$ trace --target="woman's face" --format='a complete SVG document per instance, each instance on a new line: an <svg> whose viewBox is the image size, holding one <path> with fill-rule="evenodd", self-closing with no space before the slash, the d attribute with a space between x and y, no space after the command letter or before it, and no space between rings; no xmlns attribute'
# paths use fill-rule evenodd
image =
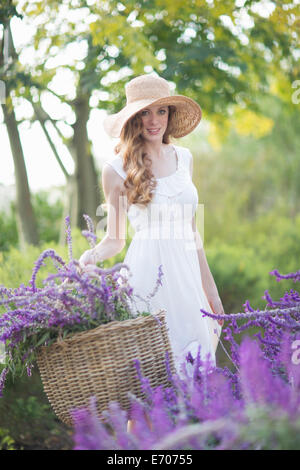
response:
<svg viewBox="0 0 300 470"><path fill-rule="evenodd" d="M142 120L143 126L142 135L145 140L152 142L157 140L161 142L164 134L167 128L168 122L169 109L167 105L163 106L159 105L150 105L149 107L145 108L139 113Z"/></svg>

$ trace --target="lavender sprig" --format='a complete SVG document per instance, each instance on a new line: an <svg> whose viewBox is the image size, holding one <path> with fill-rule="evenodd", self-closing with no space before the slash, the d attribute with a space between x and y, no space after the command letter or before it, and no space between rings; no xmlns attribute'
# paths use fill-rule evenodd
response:
<svg viewBox="0 0 300 470"><path fill-rule="evenodd" d="M86 214L83 215L83 216L86 222L88 229L89 232L95 234L95 230L93 222L91 218Z"/></svg>
<svg viewBox="0 0 300 470"><path fill-rule="evenodd" d="M55 251L51 249L47 250L45 250L39 257L35 264L35 266L33 270L32 277L30 281L30 285L32 286L33 293L34 292L36 291L36 287L35 282L37 274L41 267L46 265L43 262L45 258L50 257L55 260L63 266L65 265L65 263L59 255L55 253Z"/></svg>
<svg viewBox="0 0 300 470"><path fill-rule="evenodd" d="M83 236L87 239L92 249L93 248L96 246L97 238L95 234L90 232L91 231L84 230L81 232Z"/></svg>
<svg viewBox="0 0 300 470"><path fill-rule="evenodd" d="M69 257L69 261L70 261L73 259L72 244L71 228L70 221L70 216L68 216L65 218L66 228L66 232L68 251Z"/></svg>
<svg viewBox="0 0 300 470"><path fill-rule="evenodd" d="M95 230L93 222L91 218L86 214L83 215L83 216L86 222L88 229L89 230L84 230L82 231L82 235L85 236L89 243L92 248L94 248L96 245L97 237L95 233Z"/></svg>

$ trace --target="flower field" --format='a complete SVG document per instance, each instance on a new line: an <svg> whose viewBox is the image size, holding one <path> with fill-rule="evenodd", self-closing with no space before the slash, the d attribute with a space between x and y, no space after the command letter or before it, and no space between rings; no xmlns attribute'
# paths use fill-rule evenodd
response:
<svg viewBox="0 0 300 470"><path fill-rule="evenodd" d="M265 291L266 307L263 311L253 310L247 301L244 306L245 313L211 317L225 319L223 347L227 350L232 366L221 368L212 366L209 359L201 362L199 349L195 362L189 354L182 366L183 376L169 374L170 387L152 389L146 378L140 376L141 384L146 395L146 400L142 401L132 397L132 417L135 421L134 431L127 433L127 414L119 408L118 403L111 403L109 412L105 412L105 423L100 422L97 416L95 399L91 397L90 409L73 410L75 425L75 449L114 449L131 450L135 449L208 450L275 450L300 449L300 298L298 291L292 290L278 301L274 300ZM276 271L269 273L276 276L276 280L292 279L296 282L300 280L300 272L281 275ZM260 331L253 335L246 334L253 326L258 327ZM187 370L188 365L193 367L192 380ZM240 344L235 340L242 332L243 338ZM138 374L140 369L136 363Z"/></svg>
<svg viewBox="0 0 300 470"><path fill-rule="evenodd" d="M90 408L72 409L74 426L73 433L74 449L99 450L151 450L155 449L188 450L227 450L300 449L300 295L292 288L277 301L265 290L263 298L266 302L265 309L254 309L247 300L244 304L244 312L224 315L215 315L200 309L199 314L225 321L219 346L228 359L228 366L214 366L209 356L203 359L199 348L197 358L187 355L180 374L172 374L167 354L165 364L170 386L152 388L147 377L142 376L139 361L135 361L136 372L145 397L142 401L130 393L131 403L130 418L136 422L132 431L128 432L127 425L129 415L115 402L111 402L101 421L98 416L96 397L90 396ZM36 261L29 284L13 288L0 287L0 301L2 312L0 319L0 341L5 347L4 367L0 376L0 392L4 389L7 375L30 375L37 349L51 344L59 338L63 339L74 333L91 329L101 324L116 320L121 321L132 317L133 290L129 284L120 274L121 262L108 269L97 267L83 274L77 260L73 259L71 234L68 217L66 219L69 262L65 262L53 249L45 250ZM36 286L36 277L46 258L52 259L57 271L46 278L41 288ZM287 280L300 282L300 271L283 275L275 269L269 273L279 282ZM139 314L149 314L150 300L162 283L162 272L160 268L155 288L145 301L145 311ZM95 242L94 229L87 217L88 230L82 232L93 247Z"/></svg>

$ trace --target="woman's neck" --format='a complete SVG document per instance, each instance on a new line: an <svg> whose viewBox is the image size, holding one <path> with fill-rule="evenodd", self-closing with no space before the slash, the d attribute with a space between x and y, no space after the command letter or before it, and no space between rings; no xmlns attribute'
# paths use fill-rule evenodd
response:
<svg viewBox="0 0 300 470"><path fill-rule="evenodd" d="M168 145L161 142L156 142L150 143L146 142L144 147L146 152L150 156L152 160L156 160L160 159L164 157L165 148Z"/></svg>

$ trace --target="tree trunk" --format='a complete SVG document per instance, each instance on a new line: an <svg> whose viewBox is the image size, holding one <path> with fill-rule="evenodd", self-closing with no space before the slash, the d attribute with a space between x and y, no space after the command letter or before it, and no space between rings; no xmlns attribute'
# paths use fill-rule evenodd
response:
<svg viewBox="0 0 300 470"><path fill-rule="evenodd" d="M101 202L101 195L99 187L98 178L92 154L91 154L87 131L87 123L89 116L89 95L78 92L78 97L73 101L74 109L76 116L76 121L73 125L74 133L72 143L74 151L76 167L75 172L76 189L77 215L75 225L86 230L86 224L82 214L90 215L95 224L96 218L96 214L97 208Z"/></svg>
<svg viewBox="0 0 300 470"><path fill-rule="evenodd" d="M20 248L24 249L25 243L29 244L38 245L38 235L35 217L32 206L29 186L23 151L21 143L14 111L12 104L11 98L8 96L6 100L6 104L2 104L2 108L5 122L9 138L14 163L16 187L16 201L19 235Z"/></svg>
<svg viewBox="0 0 300 470"><path fill-rule="evenodd" d="M16 214L20 248L24 249L26 244L38 245L38 234L36 222L31 202L30 192L27 175L23 151L12 101L9 90L10 86L9 81L6 82L6 91L5 102L1 104L9 139L14 162L16 191ZM0 65L5 73L7 69L9 60L13 63L19 59L16 53L10 28L9 18L4 24L4 34L2 48L4 51L0 58Z"/></svg>

